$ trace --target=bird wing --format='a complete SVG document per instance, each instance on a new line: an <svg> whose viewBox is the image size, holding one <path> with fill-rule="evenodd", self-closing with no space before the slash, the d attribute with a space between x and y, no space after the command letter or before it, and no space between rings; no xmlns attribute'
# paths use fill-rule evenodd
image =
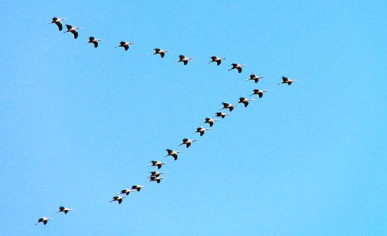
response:
<svg viewBox="0 0 387 236"><path fill-rule="evenodd" d="M186 148L190 147L191 146L191 142L187 143L186 144Z"/></svg>
<svg viewBox="0 0 387 236"><path fill-rule="evenodd" d="M63 27L61 22L56 22L55 23L58 27L60 32L61 30L62 32Z"/></svg>
<svg viewBox="0 0 387 236"><path fill-rule="evenodd" d="M76 31L72 31L73 35L74 35L74 39L77 39L78 35L78 32Z"/></svg>
<svg viewBox="0 0 387 236"><path fill-rule="evenodd" d="M221 64L221 60L219 60L217 61L216 62L218 66Z"/></svg>
<svg viewBox="0 0 387 236"><path fill-rule="evenodd" d="M118 202L120 205L122 203L122 199L119 199Z"/></svg>
<svg viewBox="0 0 387 236"><path fill-rule="evenodd" d="M185 60L184 63L184 65L187 65L188 64L188 60Z"/></svg>
<svg viewBox="0 0 387 236"><path fill-rule="evenodd" d="M93 42L95 38L92 36L90 36L89 39L90 43L92 40Z"/></svg>
<svg viewBox="0 0 387 236"><path fill-rule="evenodd" d="M189 140L186 138L185 137L182 141L184 142L182 143L185 143Z"/></svg>
<svg viewBox="0 0 387 236"><path fill-rule="evenodd" d="M123 46L125 50L126 52L129 48L129 45L125 45Z"/></svg>
<svg viewBox="0 0 387 236"><path fill-rule="evenodd" d="M184 55L179 55L180 60L182 60L186 57Z"/></svg>
<svg viewBox="0 0 387 236"><path fill-rule="evenodd" d="M262 98L263 94L264 93L259 93L259 98Z"/></svg>
<svg viewBox="0 0 387 236"><path fill-rule="evenodd" d="M238 67L237 69L239 74L240 73L242 72L242 67Z"/></svg>
<svg viewBox="0 0 387 236"><path fill-rule="evenodd" d="M287 77L283 76L282 77L283 82L285 82L286 83L289 79Z"/></svg>
<svg viewBox="0 0 387 236"><path fill-rule="evenodd" d="M165 52L161 52L160 54L161 58L164 58L165 54Z"/></svg>
<svg viewBox="0 0 387 236"><path fill-rule="evenodd" d="M66 24L66 26L68 30L72 29L72 25Z"/></svg>
<svg viewBox="0 0 387 236"><path fill-rule="evenodd" d="M154 51L155 49L155 53L159 53L161 49L159 48L155 48Z"/></svg>
<svg viewBox="0 0 387 236"><path fill-rule="evenodd" d="M99 47L98 46L98 41L94 41L93 43L95 48Z"/></svg>

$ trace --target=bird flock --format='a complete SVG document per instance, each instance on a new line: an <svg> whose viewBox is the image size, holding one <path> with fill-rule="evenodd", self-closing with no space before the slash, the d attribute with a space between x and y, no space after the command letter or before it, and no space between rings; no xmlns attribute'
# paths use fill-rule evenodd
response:
<svg viewBox="0 0 387 236"><path fill-rule="evenodd" d="M140 192L142 188L147 187L139 184L134 184L129 188L123 189L118 193L113 196L111 202L116 202L119 204L123 203L123 199L128 197L130 193L136 192ZM222 102L222 107L218 110L228 109L231 113L240 103L247 107L251 101L255 101L252 98L240 97L238 102L235 105L228 102ZM230 113L224 113L220 111L215 113L215 117L206 117L202 124L207 124L213 128L214 122L219 121L216 117L223 118L230 115ZM165 173L154 170L150 172L148 182L154 181L153 182L161 183L161 180L166 179L161 176ZM70 24L66 24L67 31L63 32L65 33L69 32L73 34L74 39L78 39L79 34L77 30L82 28L80 27L74 27ZM61 18L53 17L51 22L48 24L56 24L59 30L62 31L63 27L61 21L67 20L67 18ZM151 160L149 167L156 167L158 171L167 163L156 160ZM192 143L198 141L197 139L184 138L179 146L185 145L186 149L190 147ZM176 162L178 158L178 154L182 152L170 149L166 149L167 155L163 157L172 156ZM187 57L181 54L179 54L179 60L174 63L182 62L186 66L190 60L194 60L194 57ZM246 66L246 64L231 63L231 67L228 71L236 69L238 73L242 73L242 67ZM84 43L92 43L96 49L100 44L98 43L104 40L90 36L88 41ZM160 55L161 58L164 58L168 50L163 50L159 48L153 48L154 52L151 56L156 55ZM246 81L253 81L257 84L265 76L258 76L252 73ZM227 59L216 56L211 56L211 61L206 64L209 64L213 62L220 66L223 60ZM257 88L252 90L253 92L250 96L256 95L260 98L262 98L264 93L269 92L266 90L261 90ZM118 46L115 48L122 47L127 51L129 50L129 46L136 43L130 42L120 41ZM286 84L290 85L299 80L292 80L282 75L282 81L277 85ZM192 134L198 133L201 137L211 128L199 127ZM66 214L74 210L61 205L56 213L62 212ZM48 221L53 219L50 217L42 217L34 224L42 223L46 225Z"/></svg>

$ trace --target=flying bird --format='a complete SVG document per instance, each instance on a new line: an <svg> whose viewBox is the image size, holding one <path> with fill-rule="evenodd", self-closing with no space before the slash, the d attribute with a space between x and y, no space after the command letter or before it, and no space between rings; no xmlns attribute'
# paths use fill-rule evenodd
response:
<svg viewBox="0 0 387 236"><path fill-rule="evenodd" d="M151 163L151 165L147 167L157 166L158 170L159 169L164 165L167 163L163 162L160 162L156 160L152 160Z"/></svg>
<svg viewBox="0 0 387 236"><path fill-rule="evenodd" d="M222 102L223 108L218 109L220 110L225 109L229 109L230 112L233 111L234 107L235 106L227 102Z"/></svg>
<svg viewBox="0 0 387 236"><path fill-rule="evenodd" d="M196 133L200 133L200 136L203 136L206 130L211 130L208 128L198 127L194 133L192 134Z"/></svg>
<svg viewBox="0 0 387 236"><path fill-rule="evenodd" d="M220 65L222 60L225 60L225 58L220 58L216 56L211 56L210 59L211 57L211 61L207 63L209 64L213 62L216 62L218 66Z"/></svg>
<svg viewBox="0 0 387 236"><path fill-rule="evenodd" d="M67 18L61 18L53 17L52 20L53 21L48 24L50 24L55 23L58 27L59 31L61 31L63 27L61 22L59 21L67 20Z"/></svg>
<svg viewBox="0 0 387 236"><path fill-rule="evenodd" d="M246 64L242 64L232 63L231 66L232 64L232 68L227 71L230 71L234 69L237 69L238 73L241 73L242 71L242 67L245 66L246 66Z"/></svg>
<svg viewBox="0 0 387 236"><path fill-rule="evenodd" d="M66 215L69 211L73 211L74 210L63 206L60 206L59 209L59 211L55 213L64 212Z"/></svg>
<svg viewBox="0 0 387 236"><path fill-rule="evenodd" d="M114 195L113 200L109 201L112 202L117 201L119 205L120 204L121 204L123 200L123 198L127 198L125 197L119 196L115 196Z"/></svg>
<svg viewBox="0 0 387 236"><path fill-rule="evenodd" d="M247 107L249 103L249 101L254 101L254 99L248 99L244 97L240 97L239 100L238 104L239 103L243 103L245 107Z"/></svg>
<svg viewBox="0 0 387 236"><path fill-rule="evenodd" d="M101 39L95 39L95 37L91 36L89 37L89 41L84 43L93 43L95 48L99 47L98 46L98 42L103 40Z"/></svg>
<svg viewBox="0 0 387 236"><path fill-rule="evenodd" d="M161 175L162 174L164 174L164 172L151 171L150 174L151 172L151 176L156 176L157 177Z"/></svg>
<svg viewBox="0 0 387 236"><path fill-rule="evenodd" d="M122 47L125 49L126 52L129 48L129 45L132 45L136 43L130 42L121 41L119 46L118 46L115 48Z"/></svg>
<svg viewBox="0 0 387 236"><path fill-rule="evenodd" d="M145 188L145 186L138 185L134 185L130 188L133 190L135 189L136 190L139 192L142 188Z"/></svg>
<svg viewBox="0 0 387 236"><path fill-rule="evenodd" d="M180 144L178 145L180 146L185 144L187 149L189 147L190 147L193 142L198 141L195 139L196 140L191 140L187 138L185 138L181 141L184 141Z"/></svg>
<svg viewBox="0 0 387 236"><path fill-rule="evenodd" d="M73 27L72 25L66 24L67 29L68 30L63 33L65 33L69 32L73 34L74 35L74 39L76 39L78 36L78 32L75 30L80 29L82 28L80 27Z"/></svg>
<svg viewBox="0 0 387 236"><path fill-rule="evenodd" d="M149 181L157 181L155 182L160 183L163 178L164 180L164 177L150 176Z"/></svg>
<svg viewBox="0 0 387 236"><path fill-rule="evenodd" d="M171 156L173 157L175 161L178 159L178 155L177 154L182 152L180 151L174 151L170 149L166 149L166 151L169 153L164 157Z"/></svg>
<svg viewBox="0 0 387 236"><path fill-rule="evenodd" d="M206 119L205 117L205 122L203 123L208 123L210 127L212 127L215 121L219 121L216 119L212 119L208 117Z"/></svg>
<svg viewBox="0 0 387 236"><path fill-rule="evenodd" d="M228 113L218 112L214 113L217 115L214 117L219 117L224 118L229 115L231 114Z"/></svg>
<svg viewBox="0 0 387 236"><path fill-rule="evenodd" d="M160 58L164 58L166 52L168 52L168 50L161 50L160 48L156 48L154 49L155 53L153 54L152 55L152 56L158 54L162 57Z"/></svg>
<svg viewBox="0 0 387 236"><path fill-rule="evenodd" d="M183 62L185 66L186 64L187 66L187 64L189 60L193 60L195 58L190 57L192 58L186 57L183 55L179 55L179 60L174 63Z"/></svg>
<svg viewBox="0 0 387 236"><path fill-rule="evenodd" d="M34 224L36 225L41 222L45 225L47 224L48 220L52 220L52 218L42 217L40 218L39 218L37 223Z"/></svg>
<svg viewBox="0 0 387 236"><path fill-rule="evenodd" d="M291 85L293 82L297 82L299 80L291 80L284 76L282 76L282 78L283 82L279 83L278 84L278 85L285 84Z"/></svg>
<svg viewBox="0 0 387 236"><path fill-rule="evenodd" d="M117 193L117 195L122 194L128 195L132 192L135 192L135 190L131 189L124 189L119 192L121 193Z"/></svg>
<svg viewBox="0 0 387 236"><path fill-rule="evenodd" d="M258 83L260 79L264 78L264 76L258 76L255 74L251 74L249 79L244 80L247 81L252 80L256 83Z"/></svg>
<svg viewBox="0 0 387 236"><path fill-rule="evenodd" d="M254 89L253 92L254 93L249 96L255 95L255 94L259 96L259 98L262 98L263 97L263 93L267 92L267 90L264 90Z"/></svg>

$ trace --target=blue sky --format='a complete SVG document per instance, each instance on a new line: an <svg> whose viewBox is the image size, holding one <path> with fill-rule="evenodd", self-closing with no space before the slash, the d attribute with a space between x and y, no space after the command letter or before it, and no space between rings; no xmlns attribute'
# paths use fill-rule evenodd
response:
<svg viewBox="0 0 387 236"><path fill-rule="evenodd" d="M383 1L312 1L221 1L133 1L70 1L63 2L42 1L28 3L24 1L0 2L3 35L0 39L0 112L0 153L1 157L0 226L3 235L237 235L385 235L387 231L386 125L387 95L383 87L387 73L386 38L387 2ZM240 96L249 96L254 88L269 90L261 100L257 98L246 108L239 106L226 118L218 122L202 137L193 133L205 117L214 116L224 100L235 104ZM163 169L166 179L160 184L147 181L149 161L156 159L167 162ZM81 27L78 39L58 31L57 26L48 24L53 16L69 18L64 23ZM143 191L129 195L121 205L109 202L115 193L136 183L146 185ZM171 157L164 158L166 147L182 151L177 162ZM199 140L188 149L176 146L186 137ZM164 59L151 55L155 46L169 50ZM180 53L195 58L185 66L176 62ZM103 40L97 49L85 42L90 35ZM246 64L241 74L228 70L233 62ZM266 77L257 84L246 80L252 72ZM299 81L291 85L277 85L283 75ZM121 40L135 42L128 51L116 47ZM226 58L222 65L208 64L212 55ZM67 215L55 213L60 205L76 209ZM41 216L54 217L46 226L34 224Z"/></svg>

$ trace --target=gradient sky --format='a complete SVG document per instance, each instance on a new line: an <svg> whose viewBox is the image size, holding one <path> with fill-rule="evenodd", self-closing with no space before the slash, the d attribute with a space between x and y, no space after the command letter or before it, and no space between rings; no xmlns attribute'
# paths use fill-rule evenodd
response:
<svg viewBox="0 0 387 236"><path fill-rule="evenodd" d="M2 31L0 54L0 154L1 158L0 173L0 235L67 235L171 235L247 235L316 235L387 235L387 149L386 145L387 95L384 82L387 77L387 1L370 1L227 1L70 1L54 2L45 0L32 2L0 0ZM214 116L224 100L235 104L240 96L249 96L254 88L268 89L263 98L254 100L247 108L239 106L226 118L218 122L202 137L193 133L205 117ZM167 162L163 169L166 179L160 184L148 182L149 161L154 159ZM57 26L48 24L53 16L69 18L63 23L81 27L78 39L58 31ZM117 192L136 183L146 185L142 192L130 194L121 205L109 202ZM177 162L170 157L164 158L166 147L182 151ZM189 149L177 146L185 137L199 139ZM155 46L169 50L164 59L151 55ZM90 35L103 40L98 48L84 43ZM180 53L195 58L186 66L176 62ZM221 65L207 64L213 54L227 59ZM228 70L234 62L246 64L241 74ZM257 84L246 80L252 72L266 77ZM277 85L283 75L299 81L291 85ZM66 215L55 213L61 204L76 210ZM135 42L128 51L116 47L121 40ZM55 218L45 226L33 224L42 216Z"/></svg>

